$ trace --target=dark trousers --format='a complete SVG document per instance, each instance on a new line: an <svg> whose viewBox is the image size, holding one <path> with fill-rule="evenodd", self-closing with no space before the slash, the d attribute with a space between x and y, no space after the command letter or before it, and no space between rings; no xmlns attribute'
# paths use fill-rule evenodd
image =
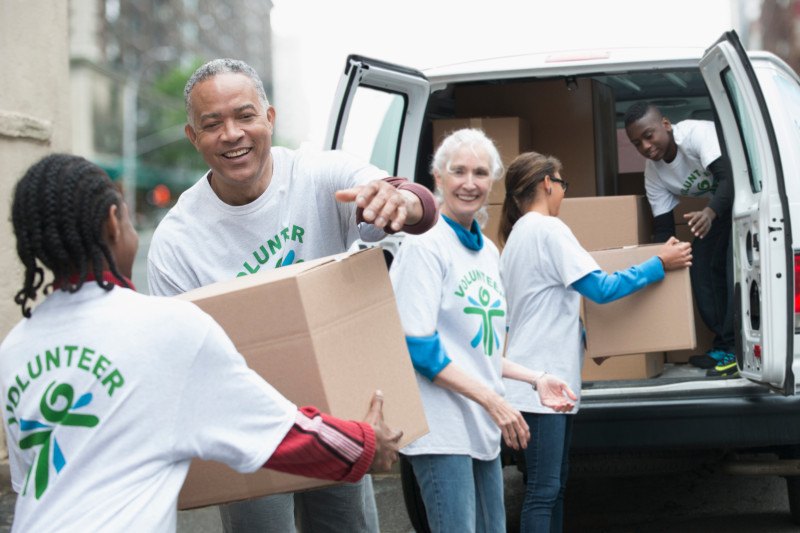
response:
<svg viewBox="0 0 800 533"><path fill-rule="evenodd" d="M731 219L729 215L715 219L709 232L703 239L695 238L692 245L693 263L690 269L690 274L693 292L700 316L710 331L714 333L713 348L733 354L735 345L733 317L733 269L731 227Z"/></svg>
<svg viewBox="0 0 800 533"><path fill-rule="evenodd" d="M563 527L564 507L564 497L569 468L569 449L571 440L574 415L529 413L523 412L523 416L530 429L531 438L524 452L525 456L527 477L526 491L521 516L521 533L560 533Z"/></svg>

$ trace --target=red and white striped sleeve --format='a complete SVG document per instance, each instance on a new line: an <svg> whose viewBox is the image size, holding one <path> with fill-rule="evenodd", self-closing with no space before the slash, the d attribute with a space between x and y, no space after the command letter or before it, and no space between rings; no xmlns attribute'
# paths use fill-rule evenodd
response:
<svg viewBox="0 0 800 533"><path fill-rule="evenodd" d="M313 407L301 407L297 412L295 423L263 467L292 474L330 480L352 482L357 481L365 475L371 464L375 453L375 435L371 426L366 423L340 419L323 413Z"/></svg>

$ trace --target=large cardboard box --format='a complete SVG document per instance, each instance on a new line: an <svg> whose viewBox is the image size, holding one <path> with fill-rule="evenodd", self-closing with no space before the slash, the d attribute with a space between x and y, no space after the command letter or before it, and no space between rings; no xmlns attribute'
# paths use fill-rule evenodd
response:
<svg viewBox="0 0 800 533"><path fill-rule="evenodd" d="M323 411L345 419L363 420L373 393L378 388L384 393L384 418L389 427L403 429L402 447L428 432L427 423L406 344L384 258L379 247L296 264L211 285L177 296L195 303L215 318L229 335L250 366L289 399L299 406L312 405ZM333 482L284 474L264 469L254 474L242 475L220 463L194 459L178 501L179 510L248 499L274 493L291 492L329 485Z"/></svg>
<svg viewBox="0 0 800 533"><path fill-rule="evenodd" d="M600 366L588 357L584 362L582 372L582 382L618 380L647 379L659 376L663 373L665 356L660 352L652 353L629 355L605 359Z"/></svg>
<svg viewBox="0 0 800 533"><path fill-rule="evenodd" d="M582 246L589 251L641 244L651 242L652 232L652 220L646 199L637 195L617 196L572 198L565 198L560 205L559 218L567 224Z"/></svg>
<svg viewBox="0 0 800 533"><path fill-rule="evenodd" d="M692 295L688 268L667 272L663 280L649 285L643 289L626 297L607 304L597 304L584 298L584 324L586 329L587 357L595 357L644 353L696 348L696 342ZM641 263L656 254L662 245L656 244L596 251L590 253L602 269L610 273Z"/></svg>
<svg viewBox="0 0 800 533"><path fill-rule="evenodd" d="M537 152L556 156L563 164L563 176L570 184L570 197L616 195L617 160L616 105L613 87L584 77L568 88L563 79L512 82L497 84L465 84L455 87L455 117L502 117L513 116L523 118L530 124L531 146Z"/></svg>
<svg viewBox="0 0 800 533"><path fill-rule="evenodd" d="M703 210L708 204L710 200L708 198L688 197L681 197L680 202L673 210L675 225L684 225L688 222L684 215L690 212Z"/></svg>
<svg viewBox="0 0 800 533"><path fill-rule="evenodd" d="M582 246L588 250L598 250L649 243L652 236L652 219L646 199L641 196L622 196L565 198L561 204L559 218L567 224ZM489 217L483 231L484 236L492 240L500 248L498 235L500 218L502 210L502 205L488 205L487 210Z"/></svg>
<svg viewBox="0 0 800 533"><path fill-rule="evenodd" d="M441 119L433 121L434 152L448 134L463 128L470 128L481 129L494 143L498 150L505 169L506 169L516 156L531 149L530 136L530 124L525 120L518 117L475 117L471 118ZM503 204L505 197L504 177L502 177L493 183L489 198L489 204Z"/></svg>
<svg viewBox="0 0 800 533"><path fill-rule="evenodd" d="M696 304L693 307L697 344L696 349L667 351L666 356L666 361L672 363L686 363L692 355L703 354L710 350L712 347L715 335L708 328L700 317ZM694 242L694 237L688 224L676 224L676 238L685 242ZM694 201L701 209L706 204L697 204L697 199L688 199ZM695 209L688 209L687 212Z"/></svg>
<svg viewBox="0 0 800 533"><path fill-rule="evenodd" d="M502 214L502 205L488 205L487 208L488 220L483 229L482 230L483 235L497 245L498 249L502 251L502 247L500 243L499 232L499 228L500 218Z"/></svg>

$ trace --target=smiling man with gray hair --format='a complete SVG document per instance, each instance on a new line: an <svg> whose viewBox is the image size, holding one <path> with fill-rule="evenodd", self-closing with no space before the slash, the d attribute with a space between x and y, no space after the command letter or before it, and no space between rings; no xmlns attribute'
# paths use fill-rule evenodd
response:
<svg viewBox="0 0 800 533"><path fill-rule="evenodd" d="M252 68L239 60L216 59L200 67L189 79L184 93L187 116L186 134L211 169L183 195L155 230L148 256L148 284L153 295L174 295L215 282L346 251L357 239L375 240L394 232L422 233L432 227L438 216L438 205L428 189L403 178L388 177L386 172L339 151L308 152L271 146L276 113L269 104L261 80ZM294 531L294 514L300 530L342 532L379 531L371 478L360 482L290 495L279 495L220 507L226 532Z"/></svg>

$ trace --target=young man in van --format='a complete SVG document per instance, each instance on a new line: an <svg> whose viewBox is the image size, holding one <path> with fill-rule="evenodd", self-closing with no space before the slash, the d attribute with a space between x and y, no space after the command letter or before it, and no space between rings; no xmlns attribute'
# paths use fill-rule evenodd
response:
<svg viewBox="0 0 800 533"><path fill-rule="evenodd" d="M694 257L691 272L692 287L701 318L715 335L712 349L704 355L690 357L691 364L707 369L708 376L732 376L738 373L734 353L732 252L731 247L731 212L733 197L732 181L728 163L722 156L715 126L712 121L686 120L673 125L655 106L647 102L638 102L628 109L624 118L627 135L634 146L647 160L644 173L646 193L654 216L654 242L664 242L675 233L673 209L680 203L680 197L700 197L709 199L708 205L700 211L684 214L695 238L692 247Z"/></svg>

